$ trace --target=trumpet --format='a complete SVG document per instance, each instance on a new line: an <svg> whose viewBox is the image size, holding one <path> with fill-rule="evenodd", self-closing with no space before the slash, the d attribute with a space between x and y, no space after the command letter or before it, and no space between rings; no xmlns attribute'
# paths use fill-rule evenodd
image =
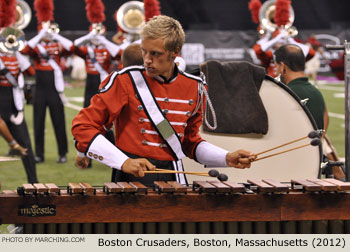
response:
<svg viewBox="0 0 350 252"><path fill-rule="evenodd" d="M58 24L54 22L46 21L47 22L42 22L42 27L46 29L47 29L48 33L57 33L57 35L60 31L59 25Z"/></svg>
<svg viewBox="0 0 350 252"><path fill-rule="evenodd" d="M294 37L298 35L298 31L296 27L294 26L289 26L291 27L287 28L287 32L290 37Z"/></svg>
<svg viewBox="0 0 350 252"><path fill-rule="evenodd" d="M93 23L92 26L92 32L96 35L103 35L105 32L105 28L102 23Z"/></svg>

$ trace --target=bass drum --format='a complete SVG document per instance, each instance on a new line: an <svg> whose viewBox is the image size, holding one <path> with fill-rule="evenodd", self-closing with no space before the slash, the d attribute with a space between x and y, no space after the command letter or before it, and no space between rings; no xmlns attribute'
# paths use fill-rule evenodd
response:
<svg viewBox="0 0 350 252"><path fill-rule="evenodd" d="M204 132L201 127L200 133L202 138L213 144L230 151L234 151L242 149L257 153L283 144L308 135L308 133L316 129L316 125L308 109L300 103L298 98L295 93L282 83L277 81L270 76L266 76L261 86L259 93L268 116L268 131L266 135L258 134L221 134ZM221 168L216 168L219 172L228 175L229 181L241 182L245 182L249 179L273 179L280 182L287 182L293 179L315 179L321 177L320 168L322 157L322 146L309 146L295 150L271 157L253 162L250 169L239 169L231 167ZM209 169L189 158L183 160L185 170L190 171L199 171L203 172L203 169ZM300 141L258 156L261 157L302 145L310 142L312 140L307 138ZM186 175L190 184L195 180L212 180L215 178L208 178L190 175Z"/></svg>

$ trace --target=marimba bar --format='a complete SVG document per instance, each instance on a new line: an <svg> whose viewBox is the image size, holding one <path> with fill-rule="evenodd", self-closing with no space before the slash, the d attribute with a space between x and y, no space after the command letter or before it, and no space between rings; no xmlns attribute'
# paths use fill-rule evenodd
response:
<svg viewBox="0 0 350 252"><path fill-rule="evenodd" d="M176 182L157 182L150 188L138 182L130 182L106 183L102 186L92 186L86 183L70 183L64 187L60 187L53 184L24 184L15 191L4 190L0 195L0 224L16 224L24 226L24 233L192 233L336 233L350 233L350 183L331 179L294 179L287 183L282 183L268 179L263 180L251 179L245 183L210 181L194 181L192 187L186 187Z"/></svg>

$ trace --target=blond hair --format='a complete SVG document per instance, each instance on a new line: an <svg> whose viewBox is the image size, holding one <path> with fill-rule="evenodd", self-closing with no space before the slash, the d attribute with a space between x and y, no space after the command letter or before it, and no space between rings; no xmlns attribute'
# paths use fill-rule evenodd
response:
<svg viewBox="0 0 350 252"><path fill-rule="evenodd" d="M172 18L167 16L162 15L160 16L156 16L149 20L146 24L141 32L141 38L144 39L160 39L158 38L164 39L164 46L167 51L175 52L176 50L181 49L184 43L185 39L185 34L181 25L178 21Z"/></svg>

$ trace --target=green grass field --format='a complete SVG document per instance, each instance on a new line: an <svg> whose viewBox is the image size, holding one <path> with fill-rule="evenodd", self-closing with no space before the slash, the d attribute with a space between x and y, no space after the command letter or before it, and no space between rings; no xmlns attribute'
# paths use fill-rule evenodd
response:
<svg viewBox="0 0 350 252"><path fill-rule="evenodd" d="M73 142L73 138L70 132L71 122L78 111L67 106L65 110L66 120L66 126L69 142L68 162L64 164L56 164L57 154L57 148L49 112L47 111L46 121L45 142L45 163L37 164L37 170L39 181L45 183L55 183L56 185L65 186L70 182L86 182L92 185L103 185L104 182L110 181L111 172L111 168L95 162L92 169L80 170L74 166L75 155L76 153ZM344 85L336 85L321 85L319 86L325 98L329 113L331 113L328 134L340 157L344 157L344 138L345 140L344 119L340 118L344 115L344 96ZM0 162L0 178L1 190L14 190L19 186L27 182L25 173L21 161L12 161L10 162ZM64 92L68 98L83 96L84 88L80 85L75 85L73 83L72 87L67 87ZM33 134L32 109L32 105L26 105L25 110L25 117L29 128L33 147ZM5 156L8 150L7 144L3 138L0 138L0 156ZM0 225L0 233L9 233L6 229L7 225ZM69 102L78 106L82 106L82 102L71 101Z"/></svg>

